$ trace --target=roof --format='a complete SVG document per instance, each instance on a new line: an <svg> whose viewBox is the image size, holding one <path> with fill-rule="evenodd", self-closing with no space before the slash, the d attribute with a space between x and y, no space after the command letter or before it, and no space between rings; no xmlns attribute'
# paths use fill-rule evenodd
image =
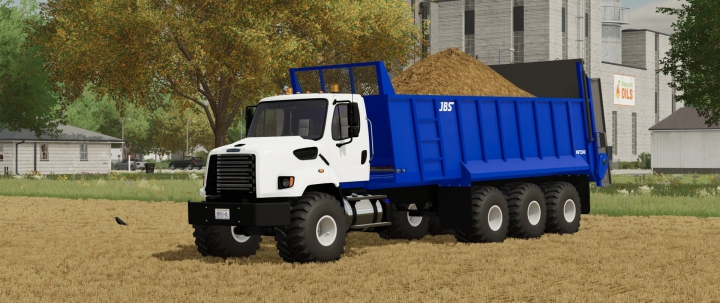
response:
<svg viewBox="0 0 720 303"><path fill-rule="evenodd" d="M73 126L67 125L59 125L57 128L61 131L57 136L57 138L53 138L48 135L42 135L39 140L33 131L25 129L18 131L10 131L7 129L0 130L0 141L17 140L40 141L91 141L114 142L123 142L123 140L121 139L101 134Z"/></svg>
<svg viewBox="0 0 720 303"><path fill-rule="evenodd" d="M673 113L650 128L648 130L697 130L716 129L720 129L720 125L716 125L708 127L705 122L705 118L701 117L694 108L683 107L683 108L678 109Z"/></svg>
<svg viewBox="0 0 720 303"><path fill-rule="evenodd" d="M672 36L669 34L657 31L646 29L634 29L630 28L632 29L625 29L621 31L624 32L634 32L641 31L650 32L658 34L668 36Z"/></svg>

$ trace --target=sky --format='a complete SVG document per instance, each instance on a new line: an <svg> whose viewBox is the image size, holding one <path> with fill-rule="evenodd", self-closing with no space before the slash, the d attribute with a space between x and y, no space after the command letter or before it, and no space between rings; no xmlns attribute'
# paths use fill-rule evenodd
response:
<svg viewBox="0 0 720 303"><path fill-rule="evenodd" d="M668 16L656 12L657 7L668 7L679 8L681 3L685 3L685 0L622 0L622 6L630 8L631 24L623 28L627 29L631 28L636 29L648 29L664 33L671 34L672 30L671 25L675 20L674 16ZM46 0L40 0L37 2L46 2ZM20 0L13 0L17 4ZM595 1L602 1L600 0L592 0Z"/></svg>
<svg viewBox="0 0 720 303"><path fill-rule="evenodd" d="M659 13L656 12L657 7L663 7L680 8L682 3L687 3L686 1L672 0L623 0L622 6L630 8L630 22L632 23L622 28L629 29L629 28L638 29L648 29L668 34L672 34L673 32L671 25L676 20L676 16L670 16Z"/></svg>

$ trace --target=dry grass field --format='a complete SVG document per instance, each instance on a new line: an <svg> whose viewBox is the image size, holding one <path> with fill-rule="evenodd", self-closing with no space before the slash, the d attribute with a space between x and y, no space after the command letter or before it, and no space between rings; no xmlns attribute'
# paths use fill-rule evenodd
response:
<svg viewBox="0 0 720 303"><path fill-rule="evenodd" d="M297 265L284 263L277 255L272 238L265 237L258 255L245 259L203 258L196 252L186 214L186 205L181 203L14 197L0 197L0 231L0 302L352 302L479 302L502 301L545 302L635 302L650 301L677 302L720 301L720 218L670 217L625 217L583 216L580 233L572 235L547 235L535 240L510 239L500 244L459 244L450 236L427 237L419 241L384 241L375 234L350 233L344 257L336 263ZM122 218L129 226L116 225L114 216Z"/></svg>

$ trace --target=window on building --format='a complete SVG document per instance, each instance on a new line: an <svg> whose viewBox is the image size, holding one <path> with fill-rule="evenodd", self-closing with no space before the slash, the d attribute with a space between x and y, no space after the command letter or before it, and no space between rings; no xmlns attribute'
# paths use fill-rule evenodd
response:
<svg viewBox="0 0 720 303"><path fill-rule="evenodd" d="M48 144L42 144L40 148L41 149L40 160L49 160L49 155Z"/></svg>
<svg viewBox="0 0 720 303"><path fill-rule="evenodd" d="M86 144L81 144L80 147L80 160L85 161L89 160L88 159L87 146Z"/></svg>
<svg viewBox="0 0 720 303"><path fill-rule="evenodd" d="M632 153L633 155L637 155L637 117L636 113L632 113Z"/></svg>
<svg viewBox="0 0 720 303"><path fill-rule="evenodd" d="M675 89L672 89L671 104L673 114L676 109L676 103L675 99L676 95Z"/></svg>
<svg viewBox="0 0 720 303"><path fill-rule="evenodd" d="M4 157L3 146L3 144L0 144L0 161L3 161Z"/></svg>
<svg viewBox="0 0 720 303"><path fill-rule="evenodd" d="M475 0L465 0L465 13L464 28L465 48L465 52L469 55L475 57L475 21Z"/></svg>
<svg viewBox="0 0 720 303"><path fill-rule="evenodd" d="M563 60L568 58L567 57L567 0L563 0L562 19L562 31L563 35L562 39L563 47Z"/></svg>
<svg viewBox="0 0 720 303"><path fill-rule="evenodd" d="M515 0L513 10L513 41L514 55L513 62L521 63L525 61L524 58L524 0Z"/></svg>
<svg viewBox="0 0 720 303"><path fill-rule="evenodd" d="M612 137L613 155L617 155L618 148L618 144L617 119L617 111L612 111Z"/></svg>
<svg viewBox="0 0 720 303"><path fill-rule="evenodd" d="M421 28L422 34L426 42L422 46L423 57L427 56L429 52L430 34L429 22L430 10L430 2L419 2L419 11L421 18Z"/></svg>
<svg viewBox="0 0 720 303"><path fill-rule="evenodd" d="M660 106L659 99L659 94L656 90L655 95L655 123L658 123L659 121L659 104Z"/></svg>

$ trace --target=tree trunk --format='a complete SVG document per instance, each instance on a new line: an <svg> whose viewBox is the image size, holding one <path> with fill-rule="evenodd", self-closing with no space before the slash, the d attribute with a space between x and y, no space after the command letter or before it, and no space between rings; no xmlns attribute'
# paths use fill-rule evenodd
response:
<svg viewBox="0 0 720 303"><path fill-rule="evenodd" d="M226 137L227 135L228 125L224 125L224 123L220 123L220 121L216 122L216 126L213 130L215 138L215 148L221 147L221 146L225 145Z"/></svg>

